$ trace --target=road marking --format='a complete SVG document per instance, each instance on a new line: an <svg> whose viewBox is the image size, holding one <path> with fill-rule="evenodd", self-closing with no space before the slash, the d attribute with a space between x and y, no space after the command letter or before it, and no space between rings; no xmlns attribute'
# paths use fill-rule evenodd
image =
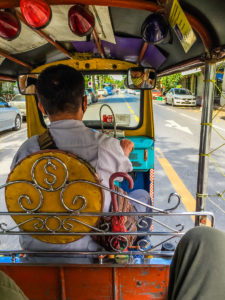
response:
<svg viewBox="0 0 225 300"><path fill-rule="evenodd" d="M135 114L134 116L135 120L139 123L139 119Z"/></svg>
<svg viewBox="0 0 225 300"><path fill-rule="evenodd" d="M193 135L193 134L189 128L188 127L184 127L180 125L173 120L166 120L167 124L164 125L167 127L169 127L174 128L189 134L192 135Z"/></svg>
<svg viewBox="0 0 225 300"><path fill-rule="evenodd" d="M131 107L128 102L125 102L130 112L133 116L135 120L135 121L139 123L139 117L136 115Z"/></svg>
<svg viewBox="0 0 225 300"><path fill-rule="evenodd" d="M185 114L181 113L178 113L181 115L193 120L197 121L199 120L195 118Z"/></svg>
<svg viewBox="0 0 225 300"><path fill-rule="evenodd" d="M196 201L185 185L172 166L169 162L165 157L161 150L158 148L156 148L156 156L160 164L164 170L168 178L173 186L175 190L181 197L182 202L186 210L190 212L194 212L196 209ZM208 218L206 222L207 226L210 226L211 222ZM194 223L196 217L192 216L191 217Z"/></svg>
<svg viewBox="0 0 225 300"><path fill-rule="evenodd" d="M208 200L209 201L215 206L223 213L225 214L225 209L224 211L221 207L208 197L207 201Z"/></svg>
<svg viewBox="0 0 225 300"><path fill-rule="evenodd" d="M225 129L222 128L213 124L213 128L214 126L215 128L220 130L225 131Z"/></svg>

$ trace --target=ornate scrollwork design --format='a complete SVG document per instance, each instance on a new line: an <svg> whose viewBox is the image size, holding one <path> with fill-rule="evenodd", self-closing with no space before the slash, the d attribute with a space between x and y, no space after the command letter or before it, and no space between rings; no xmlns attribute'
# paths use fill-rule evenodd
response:
<svg viewBox="0 0 225 300"><path fill-rule="evenodd" d="M0 223L0 231L5 232L7 232L7 227L8 225L7 224L3 222L4 223Z"/></svg>
<svg viewBox="0 0 225 300"><path fill-rule="evenodd" d="M175 196L177 198L177 202L175 206L171 208L165 209L166 212L172 211L176 209L180 204L181 200L180 195L176 193L171 193L168 198L168 203L170 203Z"/></svg>
<svg viewBox="0 0 225 300"><path fill-rule="evenodd" d="M104 231L100 229L90 225L75 218L67 218L63 220L62 221L62 226L64 230L69 231L73 230L74 228L74 226L69 222L67 221L73 221L83 225L93 230L98 232L102 232L103 233Z"/></svg>
<svg viewBox="0 0 225 300"><path fill-rule="evenodd" d="M27 182L26 183L30 184L38 191L40 196L40 200L38 206L32 209L27 209L29 208L24 207L23 202L22 204L23 199L27 199L26 200L29 206L30 204L31 206L32 202L29 196L25 194L21 195L18 199L18 203L19 205L24 211L29 212L34 212L38 210L39 210L43 203L43 196L41 190L37 189L34 184Z"/></svg>
<svg viewBox="0 0 225 300"><path fill-rule="evenodd" d="M86 207L87 202L85 197L81 195L76 195L73 199L72 204L75 205L80 198L82 201L82 203L80 207L76 209L72 209L70 208L65 204L63 196L64 196L64 193L67 187L77 182L69 182L71 183L67 184L66 188L62 188L62 190L60 196L60 200L63 206L66 210L74 213L78 213Z"/></svg>
<svg viewBox="0 0 225 300"><path fill-rule="evenodd" d="M49 191L57 191L62 189L65 185L68 179L68 170L64 162L58 158L56 157L49 156L45 156L36 160L33 165L31 169L31 173L32 179L35 183L36 187L42 190ZM35 170L39 163L44 160L47 160L47 162L44 166L43 168L43 172L47 175L52 177L53 178L52 181L50 181L46 178L45 177L44 182L50 187L48 188L44 187L40 185L35 177ZM63 168L65 173L64 179L62 183L59 187L55 188L53 187L55 184L57 180L56 176L47 169L50 165L55 171L57 168L55 164L54 165L54 160L58 162Z"/></svg>
<svg viewBox="0 0 225 300"><path fill-rule="evenodd" d="M44 221L44 225L47 230L51 232L56 232L60 231L63 225L63 223L61 219L59 217L55 216L51 216L47 217ZM58 227L57 227L54 229L50 228L48 224L48 222L51 220L56 220L58 223Z"/></svg>
<svg viewBox="0 0 225 300"><path fill-rule="evenodd" d="M144 238L139 240L138 239L137 246L138 246L140 251L146 251L146 249L148 249L151 245L150 241Z"/></svg>
<svg viewBox="0 0 225 300"><path fill-rule="evenodd" d="M55 170L56 170L56 167L54 163L52 163L52 162L49 158L47 164L44 165L44 170L45 174L46 174L52 177L54 179L50 182L46 177L44 180L45 183L50 186L50 190L53 191L54 189L53 190L53 185L56 183L57 179L57 177L52 173L47 170L47 167L50 166Z"/></svg>
<svg viewBox="0 0 225 300"><path fill-rule="evenodd" d="M110 246L113 250L117 252L121 252L121 248L124 249L126 249L128 246L128 240L125 236L119 235L117 236L113 236L110 240ZM123 247L116 248L114 247L114 243L116 243L117 242L125 243L121 246Z"/></svg>

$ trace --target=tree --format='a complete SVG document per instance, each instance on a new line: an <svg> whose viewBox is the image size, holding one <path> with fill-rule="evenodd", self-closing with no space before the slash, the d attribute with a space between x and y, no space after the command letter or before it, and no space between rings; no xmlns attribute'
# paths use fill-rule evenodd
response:
<svg viewBox="0 0 225 300"><path fill-rule="evenodd" d="M182 78L183 77L181 73L176 73L178 74L168 75L170 76L165 76L161 78L161 83L163 87L164 85L166 92L170 90L172 88L176 88L179 84L179 88L181 85L180 85Z"/></svg>

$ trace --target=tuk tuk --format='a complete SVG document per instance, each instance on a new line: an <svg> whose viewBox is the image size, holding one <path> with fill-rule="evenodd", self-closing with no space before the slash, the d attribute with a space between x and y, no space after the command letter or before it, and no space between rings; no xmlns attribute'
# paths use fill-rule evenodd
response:
<svg viewBox="0 0 225 300"><path fill-rule="evenodd" d="M1 1L0 22L0 81L18 81L20 92L26 95L27 138L45 134L49 121L39 110L32 79L37 79L40 73L49 66L66 65L81 71L84 76L86 89L102 90L105 85L110 84L116 92L111 95L103 95L88 106L83 121L87 127L118 139L127 138L134 142L134 148L129 158L133 166L132 174L117 173L111 174L110 183L101 182L93 167L82 158L59 150L49 149L34 153L23 160L13 168L5 183L0 186L5 194L6 210L1 212L0 236L30 236L49 245L45 250L10 249L2 250L0 244L0 269L13 278L29 299L63 299L166 299L169 277L169 269L175 248L166 247L165 243L183 236L185 231L181 223L175 228L162 220L179 217L194 217L195 226L214 225L214 214L205 210L211 133L216 64L224 58L225 36L223 32L225 3L218 0L201 2L185 1L163 1L129 0L94 1L80 0L78 5L74 0ZM158 207L154 194L154 144L155 140L152 93L157 83L157 78L193 68L204 66L205 70L198 172L196 198L196 211L175 212L180 203L180 196L173 193L167 197L169 204L163 209ZM55 244L68 244L87 236L108 241L107 247L96 250L56 250L50 246ZM113 205L113 211L103 211L104 193L110 193L114 204L116 195L149 208L148 212L138 211L124 211ZM133 223L141 225L143 230L114 230L110 224L114 217L119 220L133 216ZM126 192L137 189L143 189L149 193L152 203L145 204L123 193L117 188L121 188ZM147 219L151 224L150 237L161 237L154 245L144 239L134 246L129 244L130 237L150 235L145 224ZM148 85L139 80L138 72L147 74ZM155 224L161 224L163 230L154 230ZM131 101L123 98L126 93ZM115 180L124 177L123 181Z"/></svg>

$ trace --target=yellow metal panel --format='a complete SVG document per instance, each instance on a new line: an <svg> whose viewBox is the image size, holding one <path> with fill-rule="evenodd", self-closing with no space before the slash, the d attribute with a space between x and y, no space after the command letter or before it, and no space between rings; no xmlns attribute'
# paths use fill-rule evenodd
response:
<svg viewBox="0 0 225 300"><path fill-rule="evenodd" d="M66 187L62 194L62 188L66 182L69 183L75 180L82 179L97 183L100 182L92 167L87 163L73 155L59 150L53 150L51 151L40 151L29 156L18 164L10 174L7 182L26 181L14 183L7 187L5 191L5 196L7 207L9 212L25 212L30 210L34 210L39 213L44 212L68 212L63 203L69 208L73 210L79 209L84 205L83 201L80 197L74 202L75 196L83 196L86 200L86 205L81 212L99 212L103 210L104 200L102 189L87 183L75 183ZM38 219L32 220L33 216L27 216L25 213L25 216L12 216L17 224L25 222L20 228L25 231L31 232L38 231L48 231L43 224L45 221L47 225L52 231L61 232L90 232L90 228L74 221L68 220L69 216L48 217L44 216L38 216ZM53 236L43 235L39 236L35 235L33 237L42 241L52 243L66 243L74 241L82 237L80 236ZM93 217L77 216L76 219L91 226L95 226L99 217ZM36 181L31 177L32 166L38 161L33 173ZM66 181L66 171L61 161L66 165L68 172L68 178ZM60 224L60 220L65 222L64 226L69 230L65 230ZM40 190L43 196L43 204L39 207L41 201ZM71 223L74 228L69 228ZM54 190L50 190L53 181L52 187ZM47 155L51 159L45 158ZM20 207L23 206L26 210ZM56 180L54 183L54 177Z"/></svg>
<svg viewBox="0 0 225 300"><path fill-rule="evenodd" d="M151 90L145 90L144 93L144 99L143 116L143 120L142 124L138 129L132 130L126 130L125 133L126 136L146 136L152 138L154 138L154 126L153 111L152 94Z"/></svg>

